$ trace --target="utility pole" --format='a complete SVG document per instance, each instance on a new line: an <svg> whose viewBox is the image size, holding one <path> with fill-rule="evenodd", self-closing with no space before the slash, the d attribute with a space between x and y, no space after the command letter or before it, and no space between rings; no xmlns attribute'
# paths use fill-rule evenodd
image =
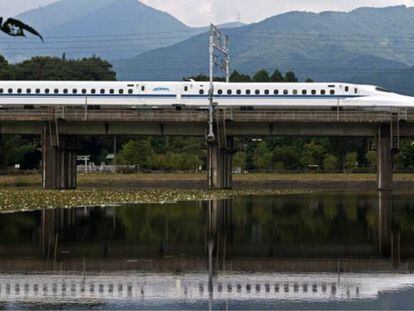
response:
<svg viewBox="0 0 414 311"><path fill-rule="evenodd" d="M213 126L214 126L214 97L213 99L214 91L214 68L216 64L217 66L216 60L215 51L219 51L224 57L221 68L226 76L226 82L229 83L230 71L229 41L229 37L223 34L215 25L211 24L210 29L210 36L209 53L210 57L209 70L210 85L209 94L209 126L208 139L212 140L215 138Z"/></svg>

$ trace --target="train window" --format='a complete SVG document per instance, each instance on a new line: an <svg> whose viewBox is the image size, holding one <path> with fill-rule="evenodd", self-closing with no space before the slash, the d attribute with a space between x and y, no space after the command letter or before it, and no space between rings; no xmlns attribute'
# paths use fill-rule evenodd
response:
<svg viewBox="0 0 414 311"><path fill-rule="evenodd" d="M279 94L279 90L275 89L274 91L274 95L278 95Z"/></svg>
<svg viewBox="0 0 414 311"><path fill-rule="evenodd" d="M311 93L312 95L316 95L317 91L316 90L312 90Z"/></svg>
<svg viewBox="0 0 414 311"><path fill-rule="evenodd" d="M73 89L72 92L73 94L77 94L77 89Z"/></svg>
<svg viewBox="0 0 414 311"><path fill-rule="evenodd" d="M302 94L304 95L307 95L307 90L302 90Z"/></svg>
<svg viewBox="0 0 414 311"><path fill-rule="evenodd" d="M68 89L64 89L63 92L65 94L69 93L68 92Z"/></svg>
<svg viewBox="0 0 414 311"><path fill-rule="evenodd" d="M110 94L114 94L115 90L114 92L114 89L110 89L109 93L110 91Z"/></svg>
<svg viewBox="0 0 414 311"><path fill-rule="evenodd" d="M100 92L101 94L105 94L105 89L101 89Z"/></svg>
<svg viewBox="0 0 414 311"><path fill-rule="evenodd" d="M325 95L326 93L326 91L324 90L322 90L320 91L321 95Z"/></svg>
<svg viewBox="0 0 414 311"><path fill-rule="evenodd" d="M87 93L87 90L86 89L82 89L82 93L85 94Z"/></svg>
<svg viewBox="0 0 414 311"><path fill-rule="evenodd" d="M185 86L184 89L185 92L189 91L188 90L188 86Z"/></svg>
<svg viewBox="0 0 414 311"><path fill-rule="evenodd" d="M218 92L219 95L223 94L223 90L219 89Z"/></svg>
<svg viewBox="0 0 414 311"><path fill-rule="evenodd" d="M293 90L293 95L297 95L298 94L298 90L294 89L296 90Z"/></svg>
<svg viewBox="0 0 414 311"><path fill-rule="evenodd" d="M349 91L349 87L347 85L345 88L345 92L348 92Z"/></svg>
<svg viewBox="0 0 414 311"><path fill-rule="evenodd" d="M91 89L91 94L95 94L96 93L96 89Z"/></svg>
<svg viewBox="0 0 414 311"><path fill-rule="evenodd" d="M50 89L46 88L45 91L46 94L49 94L50 93Z"/></svg>
<svg viewBox="0 0 414 311"><path fill-rule="evenodd" d="M141 88L141 92L142 90L144 93L145 89L145 86L142 86Z"/></svg>
<svg viewBox="0 0 414 311"><path fill-rule="evenodd" d="M133 89L129 89L128 92L128 94L133 94Z"/></svg>
<svg viewBox="0 0 414 311"><path fill-rule="evenodd" d="M59 93L59 90L58 89L54 89L54 93L57 94Z"/></svg>
<svg viewBox="0 0 414 311"><path fill-rule="evenodd" d="M27 88L29 89L26 89L26 93L29 94L31 93L31 89Z"/></svg>
<svg viewBox="0 0 414 311"><path fill-rule="evenodd" d="M260 95L260 90L256 89L258 90L255 90L255 94L258 95Z"/></svg>
<svg viewBox="0 0 414 311"><path fill-rule="evenodd" d="M227 90L227 94L229 95L232 95L232 90Z"/></svg>
<svg viewBox="0 0 414 311"><path fill-rule="evenodd" d="M354 90L355 95L356 94L358 93L358 89L356 87Z"/></svg>
<svg viewBox="0 0 414 311"><path fill-rule="evenodd" d="M41 90L37 88L35 92L38 94L42 91Z"/></svg>
<svg viewBox="0 0 414 311"><path fill-rule="evenodd" d="M246 90L246 95L250 95L251 93L251 91L250 90Z"/></svg>
<svg viewBox="0 0 414 311"><path fill-rule="evenodd" d="M265 90L264 93L265 95L269 95L270 91L269 90Z"/></svg>
<svg viewBox="0 0 414 311"><path fill-rule="evenodd" d="M1 87L0 89L0 93L3 93L4 91Z"/></svg>
<svg viewBox="0 0 414 311"><path fill-rule="evenodd" d="M203 95L204 94L204 90L202 89L200 89L199 92L200 95Z"/></svg>
<svg viewBox="0 0 414 311"><path fill-rule="evenodd" d="M330 90L330 94L332 95L335 95L335 90Z"/></svg>
<svg viewBox="0 0 414 311"><path fill-rule="evenodd" d="M22 89L20 87L18 90L17 88L17 93L21 94L22 93Z"/></svg>
<svg viewBox="0 0 414 311"><path fill-rule="evenodd" d="M119 94L123 94L124 92L124 90L123 89L119 89Z"/></svg>
<svg viewBox="0 0 414 311"><path fill-rule="evenodd" d="M13 93L13 89L9 88L8 91L8 93Z"/></svg>
<svg viewBox="0 0 414 311"><path fill-rule="evenodd" d="M242 91L241 90L237 90L236 93L239 95L241 95Z"/></svg>
<svg viewBox="0 0 414 311"><path fill-rule="evenodd" d="M288 90L284 90L283 93L284 95L288 95Z"/></svg>

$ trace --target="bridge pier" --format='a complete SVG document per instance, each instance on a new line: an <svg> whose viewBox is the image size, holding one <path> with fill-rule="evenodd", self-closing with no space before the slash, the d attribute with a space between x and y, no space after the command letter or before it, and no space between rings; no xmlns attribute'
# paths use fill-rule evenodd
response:
<svg viewBox="0 0 414 311"><path fill-rule="evenodd" d="M210 190L217 190L232 189L233 185L232 170L233 170L232 159L233 154L232 149L233 142L232 138L227 138L229 144L232 148L222 148L217 141L212 141L207 142L208 155L207 156L208 184Z"/></svg>
<svg viewBox="0 0 414 311"><path fill-rule="evenodd" d="M59 139L60 141L58 145L54 144L49 132L45 127L42 136L42 181L43 189L50 190L63 190L76 189L77 185L76 178L76 153L75 149L76 145L76 137L72 136L61 136Z"/></svg>
<svg viewBox="0 0 414 311"><path fill-rule="evenodd" d="M393 190L393 154L391 142L391 132L389 124L381 124L378 128L377 140L376 144L377 154L377 175L378 189L381 191L389 191Z"/></svg>

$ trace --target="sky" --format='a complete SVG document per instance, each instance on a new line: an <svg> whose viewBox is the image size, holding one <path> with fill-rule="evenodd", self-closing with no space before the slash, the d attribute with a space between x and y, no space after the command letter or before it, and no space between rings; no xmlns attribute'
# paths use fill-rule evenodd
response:
<svg viewBox="0 0 414 311"><path fill-rule="evenodd" d="M361 6L381 7L393 5L401 5L414 6L414 0L140 0L148 5L169 13L173 15L188 25L193 26L203 26L207 25L211 22L218 24L233 21L237 21L239 16L241 22L249 23L256 22L274 15L294 10L309 11L317 12L329 10L348 11ZM0 16L13 16L24 11L46 5L57 0L0 0Z"/></svg>

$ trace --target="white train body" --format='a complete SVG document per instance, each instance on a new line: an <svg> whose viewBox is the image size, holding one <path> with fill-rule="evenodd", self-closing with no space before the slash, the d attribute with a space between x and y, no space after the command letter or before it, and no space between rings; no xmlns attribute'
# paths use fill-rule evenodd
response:
<svg viewBox="0 0 414 311"><path fill-rule="evenodd" d="M155 109L163 109L176 107L201 109L208 108L209 82L88 82L66 81L0 81L0 106L84 106L144 108ZM414 98L389 92L375 86L340 83L232 83L214 82L214 101L219 106L252 109L311 108L334 108L349 109L366 108L370 109L407 108L414 108Z"/></svg>

